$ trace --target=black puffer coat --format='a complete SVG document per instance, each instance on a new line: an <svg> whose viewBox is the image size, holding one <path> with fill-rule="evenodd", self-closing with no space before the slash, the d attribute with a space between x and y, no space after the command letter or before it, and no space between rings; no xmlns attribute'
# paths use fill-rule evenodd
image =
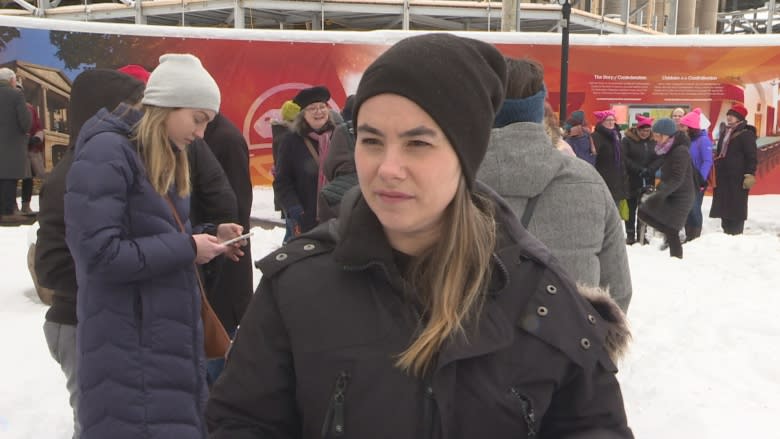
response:
<svg viewBox="0 0 780 439"><path fill-rule="evenodd" d="M620 143L613 140L613 132L602 125L598 124L591 136L597 150L597 154L595 167L606 183L611 193L613 198L616 202L620 200L628 198L628 178L626 173L625 164ZM619 135L619 131L615 131Z"/></svg>
<svg viewBox="0 0 780 439"><path fill-rule="evenodd" d="M665 155L660 169L661 173L661 181L656 190L648 199L641 204L638 211L639 218L651 226L658 229L669 228L673 230L681 230L684 225L695 199L695 192L693 170L689 149L690 141L686 133L679 132L675 134L672 147Z"/></svg>
<svg viewBox="0 0 780 439"><path fill-rule="evenodd" d="M633 437L626 420L615 367L604 344L611 327L578 292L547 250L531 236L494 193L480 184L499 204L500 240L494 253L494 275L477 324L467 323L468 344L458 338L440 352L433 372L425 380L409 376L394 366L396 356L409 346L419 322L414 306L405 298L401 278L379 221L355 188L344 197L339 219L324 224L265 258L259 265L264 275L239 331L225 371L212 390L207 415L212 439L287 438L519 438L530 437L600 439ZM607 298L604 303L617 310L617 306Z"/></svg>
<svg viewBox="0 0 780 439"><path fill-rule="evenodd" d="M741 122L732 133L726 155L722 158L716 158L722 152L725 131L720 133L714 167L716 174L716 185L714 189L710 217L715 218L721 218L730 220L743 221L747 219L748 201L749 190L742 189L744 174L751 174L755 175L757 163L756 128Z"/></svg>

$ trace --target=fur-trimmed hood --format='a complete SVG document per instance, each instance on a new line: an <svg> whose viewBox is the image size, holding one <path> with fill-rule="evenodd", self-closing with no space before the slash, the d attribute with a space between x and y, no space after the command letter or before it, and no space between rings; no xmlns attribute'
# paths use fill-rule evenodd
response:
<svg viewBox="0 0 780 439"><path fill-rule="evenodd" d="M577 287L579 292L596 310L608 325L608 329L605 342L605 346L613 362L617 362L624 357L628 350L629 344L632 338L626 315L609 295L608 289L586 286L578 283Z"/></svg>

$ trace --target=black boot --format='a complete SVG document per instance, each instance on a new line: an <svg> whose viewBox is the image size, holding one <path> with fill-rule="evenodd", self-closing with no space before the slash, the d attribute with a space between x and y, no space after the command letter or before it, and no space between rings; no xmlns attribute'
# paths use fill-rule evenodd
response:
<svg viewBox="0 0 780 439"><path fill-rule="evenodd" d="M636 241L636 236L635 231L629 230L627 231L626 244L629 245L633 245Z"/></svg>

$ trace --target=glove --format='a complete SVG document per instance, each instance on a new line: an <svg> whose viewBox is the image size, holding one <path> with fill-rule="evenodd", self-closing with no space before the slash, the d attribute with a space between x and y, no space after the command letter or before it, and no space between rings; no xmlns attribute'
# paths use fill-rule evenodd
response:
<svg viewBox="0 0 780 439"><path fill-rule="evenodd" d="M296 205L286 210L286 217L288 221L290 221L294 236L297 236L301 234L301 229L302 217L304 213L303 209L300 205Z"/></svg>
<svg viewBox="0 0 780 439"><path fill-rule="evenodd" d="M750 190L754 185L756 181L755 176L751 174L744 174L743 182L742 184L742 188L746 190Z"/></svg>

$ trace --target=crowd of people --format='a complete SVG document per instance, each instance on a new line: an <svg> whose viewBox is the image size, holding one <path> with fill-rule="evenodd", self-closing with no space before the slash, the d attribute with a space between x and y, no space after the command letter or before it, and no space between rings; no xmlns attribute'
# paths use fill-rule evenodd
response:
<svg viewBox="0 0 780 439"><path fill-rule="evenodd" d="M616 114L612 109L594 112L595 124L592 129L587 126L583 112L577 111L566 121L564 137L578 157L595 166L609 188L615 203L625 221L626 245L634 245L639 238L639 226L643 223L656 229L665 236L664 248L668 247L671 256L682 258L682 243L692 241L701 235L703 222L702 205L704 195L708 188L712 190L713 199L710 217L721 219L721 226L725 234L737 235L742 233L747 215L748 194L755 182L757 148L755 127L746 124L747 109L737 102L727 111L726 121L720 126L715 147L709 132L710 123L699 107L687 112L682 108L674 108L668 117L654 120L645 114L635 113L635 124L623 132L617 123Z"/></svg>
<svg viewBox="0 0 780 439"><path fill-rule="evenodd" d="M625 317L633 294L626 247L642 240L639 228L646 224L663 234L671 256L683 258L682 245L702 234L702 196L710 185L715 193L710 216L720 218L724 233L742 234L756 166L756 134L742 105L732 105L713 149L702 110L674 109L666 119L637 113L634 125L622 132L612 108L595 112L592 128L583 110L572 112L561 129L547 99L543 67L534 60L506 58L491 44L447 34L430 34L403 39L377 58L365 71L355 92L336 113L327 86L306 87L283 104L273 125L274 202L287 224L283 246L255 263L264 276L254 292L248 240L225 244L248 230L252 198L247 145L240 131L221 114L219 86L196 56L166 53L151 73L140 66L87 70L74 79L69 110L71 139L64 156L47 176L41 189L35 268L39 284L55 291L42 332L65 377L74 416L74 438L438 437L632 437L615 373L630 338ZM0 91L16 137L25 153L38 151L42 136L12 76L0 69ZM16 183L36 167L20 153L14 166L0 164L0 220L15 215ZM206 312L213 309L233 347L209 359Z"/></svg>

